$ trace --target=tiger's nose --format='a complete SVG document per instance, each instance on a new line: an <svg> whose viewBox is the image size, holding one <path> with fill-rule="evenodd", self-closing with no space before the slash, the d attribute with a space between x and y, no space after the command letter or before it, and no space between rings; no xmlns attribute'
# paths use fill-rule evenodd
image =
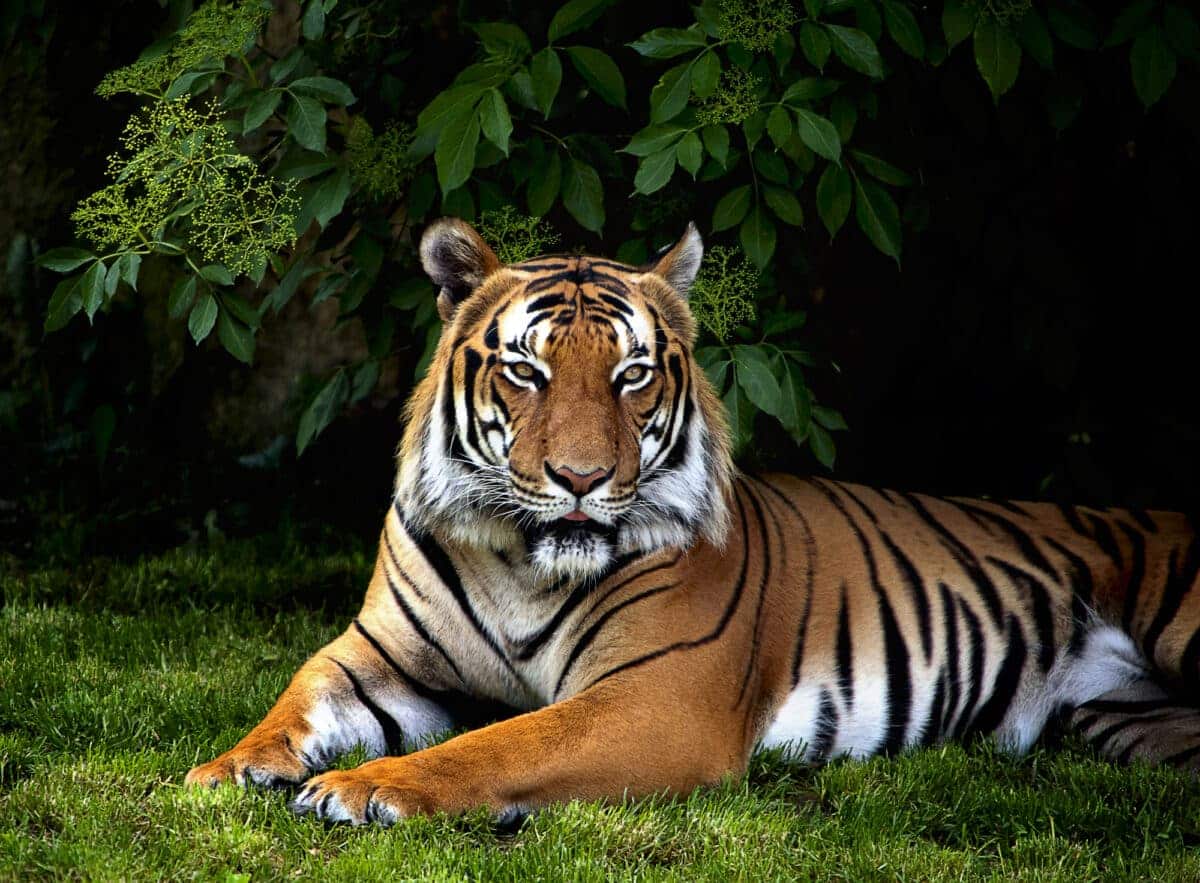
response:
<svg viewBox="0 0 1200 883"><path fill-rule="evenodd" d="M577 496L584 496L602 482L611 478L615 468L606 469L596 469L585 474L576 471L568 466L561 466L553 469L548 461L545 465L546 474L552 481L570 491Z"/></svg>

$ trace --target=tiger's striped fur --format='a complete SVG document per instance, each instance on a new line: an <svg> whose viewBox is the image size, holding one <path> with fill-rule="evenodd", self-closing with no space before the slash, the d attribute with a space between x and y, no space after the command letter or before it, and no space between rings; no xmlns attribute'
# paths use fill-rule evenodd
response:
<svg viewBox="0 0 1200 883"><path fill-rule="evenodd" d="M983 733L1022 751L1058 716L1116 760L1146 759L1200 770L1200 541L1183 515L933 498L816 479L734 476L719 401L690 355L695 331L684 299L702 248L694 229L649 270L586 257L549 257L504 268L469 226L446 220L428 231L421 249L447 323L433 365L411 399L395 491L363 608L346 632L307 662L263 721L230 751L188 773L189 783L300 784L356 744L381 757L352 770L319 774L306 783L293 805L326 818L387 823L410 814L486 806L503 813L571 799L686 791L743 769L755 746L780 746L806 762L871 755ZM429 748L441 731L504 718Z"/></svg>

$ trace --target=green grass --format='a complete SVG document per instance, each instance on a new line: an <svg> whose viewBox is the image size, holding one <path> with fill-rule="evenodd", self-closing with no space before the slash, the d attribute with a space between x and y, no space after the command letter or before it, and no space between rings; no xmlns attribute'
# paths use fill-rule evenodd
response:
<svg viewBox="0 0 1200 883"><path fill-rule="evenodd" d="M179 551L134 563L95 561L74 570L21 571L14 562L0 563L0 810L0 879L296 879L344 880L559 879L1117 880L1200 881L1200 785L1163 769L1111 767L1080 749L1010 758L982 746L913 752L900 758L806 770L761 757L746 778L677 801L657 800L614 806L574 804L535 814L516 834L497 832L486 817L416 819L389 830L333 827L289 814L283 793L184 790L179 783L190 765L230 746L258 720L301 661L341 628L365 587L370 561L362 552L323 553L232 542L211 552Z"/></svg>

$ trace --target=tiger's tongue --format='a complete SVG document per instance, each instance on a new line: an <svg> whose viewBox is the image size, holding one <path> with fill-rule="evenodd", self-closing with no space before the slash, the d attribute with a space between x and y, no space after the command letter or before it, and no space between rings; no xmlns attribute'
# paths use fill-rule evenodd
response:
<svg viewBox="0 0 1200 883"><path fill-rule="evenodd" d="M563 516L563 519L574 522L583 522L589 520L589 516L577 509Z"/></svg>

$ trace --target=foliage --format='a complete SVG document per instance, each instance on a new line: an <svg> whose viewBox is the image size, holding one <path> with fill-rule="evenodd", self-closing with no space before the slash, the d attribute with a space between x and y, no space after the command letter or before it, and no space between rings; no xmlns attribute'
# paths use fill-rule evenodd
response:
<svg viewBox="0 0 1200 883"><path fill-rule="evenodd" d="M570 0L549 13L539 4L516 4L508 21L479 20L466 3L457 21L412 4L385 7L346 0L307 0L296 10L208 0L168 40L104 79L99 94L132 93L145 103L131 122L109 186L84 200L76 214L80 235L98 251L54 250L41 263L69 275L50 300L46 328L58 329L80 311L92 319L118 297L134 298L143 256L160 255L177 272L170 308L199 344L212 332L237 359L252 361L256 332L299 293L309 304L336 298L342 321L362 321L371 340L368 358L324 377L302 415L296 444L302 451L346 405L368 396L387 361L403 351L423 371L440 327L414 251L415 232L437 213L481 220L508 259L562 242L640 262L668 242L695 213L733 278L723 285L710 275L696 305L705 331L704 363L721 388L741 445L771 436L767 416L827 467L834 462L833 432L846 426L837 411L816 404L814 389L830 362L801 340L804 302L790 280L804 274L818 236L860 235L899 267L906 239L919 234L929 210L916 157L902 157L895 136L906 123L881 96L887 83L908 77L932 85L952 53L972 55L982 88L998 103L1023 78L1050 78L1069 53L1122 53L1133 92L1148 110L1162 100L1182 66L1200 59L1200 32L1192 9L1165 0L1136 0L1108 15L1076 0L948 0L936 11L905 0L704 0L681 22L665 10L618 16L606 0ZM1067 129L1084 99L1067 76L1042 89L1050 126ZM457 27L458 54L414 78L412 65L435 28ZM736 246L761 276L756 286L737 275ZM622 34L624 18L659 17L651 28Z"/></svg>

